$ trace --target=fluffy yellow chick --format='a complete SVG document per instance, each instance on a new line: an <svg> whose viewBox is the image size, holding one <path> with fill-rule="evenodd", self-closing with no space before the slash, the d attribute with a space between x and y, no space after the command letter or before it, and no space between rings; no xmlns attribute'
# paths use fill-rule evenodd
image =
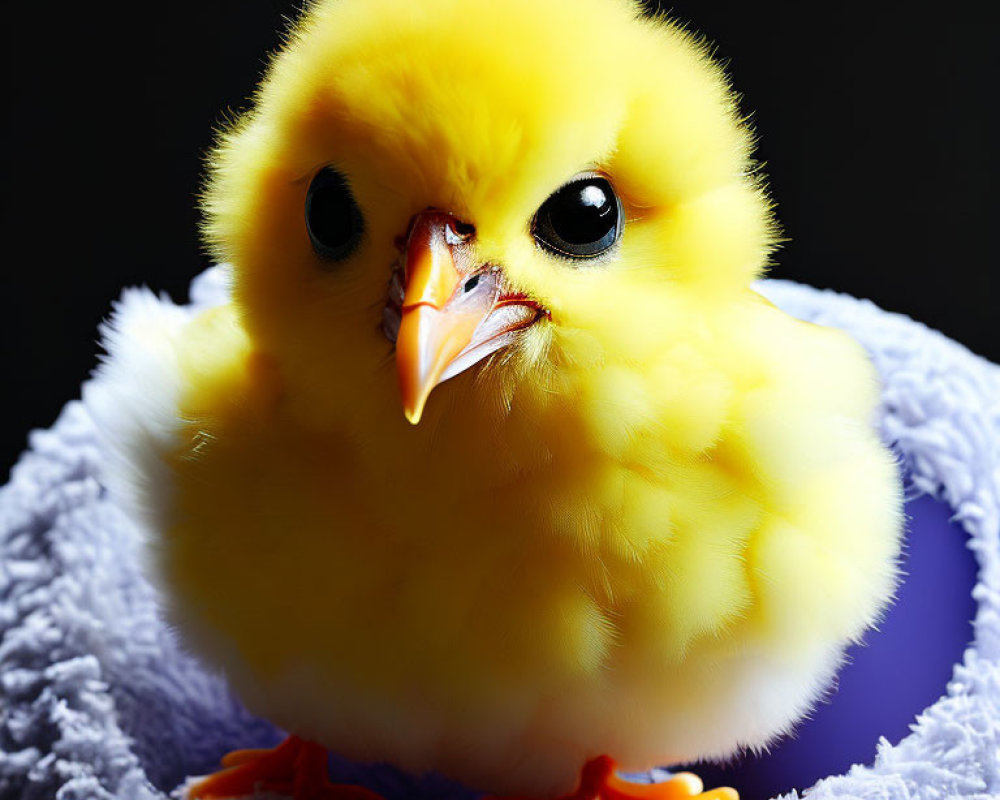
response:
<svg viewBox="0 0 1000 800"><path fill-rule="evenodd" d="M875 620L893 591L902 513L895 463L869 427L877 395L876 376L860 347L840 332L795 321L752 291L775 237L769 205L749 158L751 140L723 74L693 37L627 0L322 0L311 5L268 71L251 111L220 138L204 200L206 240L234 270L233 301L194 318L134 303L117 317L99 398L150 533L150 566L185 642L228 677L250 708L298 736L274 753L237 753L225 773L195 788L198 798L247 793L275 767L298 796L358 797L325 783L321 746L361 761L388 761L415 772L433 769L481 790L536 798L626 796L610 769L640 770L763 746L801 717L829 684L846 648Z"/></svg>

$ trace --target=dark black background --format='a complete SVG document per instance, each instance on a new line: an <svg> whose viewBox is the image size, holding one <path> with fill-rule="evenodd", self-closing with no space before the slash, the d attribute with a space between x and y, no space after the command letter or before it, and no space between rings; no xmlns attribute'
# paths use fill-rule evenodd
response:
<svg viewBox="0 0 1000 800"><path fill-rule="evenodd" d="M48 426L95 364L97 325L123 286L144 283L183 299L189 279L209 263L197 243L194 203L203 154L225 110L242 108L294 3L275 0L152 3L94 2L6 2L0 27L3 53L0 140L2 255L0 294L3 423L0 432L0 476L12 465L31 427ZM673 14L714 40L754 118L787 242L772 274L867 297L936 327L994 361L1000 361L1000 339L994 322L997 291L996 231L998 27L989 3L843 5L826 3L774 4L728 0L672 3Z"/></svg>

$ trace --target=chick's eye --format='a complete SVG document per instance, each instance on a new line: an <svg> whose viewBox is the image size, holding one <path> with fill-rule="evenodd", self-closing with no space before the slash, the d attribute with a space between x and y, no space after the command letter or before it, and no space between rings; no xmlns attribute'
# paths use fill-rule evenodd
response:
<svg viewBox="0 0 1000 800"><path fill-rule="evenodd" d="M323 258L331 261L340 261L350 256L360 241L364 228L363 218L346 180L341 174L329 167L325 167L316 174L309 186L305 206L306 225L314 251Z"/></svg>
<svg viewBox="0 0 1000 800"><path fill-rule="evenodd" d="M532 234L541 246L561 256L579 259L596 257L606 252L620 239L623 227L623 216L621 203L609 181L604 177L590 175L575 179L552 194L535 213Z"/></svg>

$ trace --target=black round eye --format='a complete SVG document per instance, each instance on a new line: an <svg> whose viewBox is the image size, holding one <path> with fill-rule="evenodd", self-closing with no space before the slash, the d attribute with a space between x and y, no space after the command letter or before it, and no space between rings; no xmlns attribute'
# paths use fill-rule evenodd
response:
<svg viewBox="0 0 1000 800"><path fill-rule="evenodd" d="M532 233L540 245L561 256L573 258L591 258L606 252L620 239L624 223L621 203L609 181L602 176L588 175L574 179L551 195L536 212Z"/></svg>
<svg viewBox="0 0 1000 800"><path fill-rule="evenodd" d="M352 253L359 243L364 230L363 218L346 180L341 174L329 167L324 167L314 177L308 191L305 206L306 225L313 247L317 254L326 259L336 261L345 259Z"/></svg>

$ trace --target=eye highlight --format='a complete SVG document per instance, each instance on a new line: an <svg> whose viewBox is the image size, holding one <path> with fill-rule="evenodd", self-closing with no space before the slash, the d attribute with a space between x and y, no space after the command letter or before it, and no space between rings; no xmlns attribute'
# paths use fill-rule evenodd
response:
<svg viewBox="0 0 1000 800"><path fill-rule="evenodd" d="M600 175L588 173L575 178L552 194L536 212L532 225L532 234L539 245L557 255L574 259L594 258L610 250L621 237L624 225L624 217L621 202L608 179Z"/></svg>
<svg viewBox="0 0 1000 800"><path fill-rule="evenodd" d="M351 255L358 245L364 231L363 217L344 176L328 166L321 169L312 180L308 190L305 205L306 226L313 248L318 255L329 261L341 261Z"/></svg>

